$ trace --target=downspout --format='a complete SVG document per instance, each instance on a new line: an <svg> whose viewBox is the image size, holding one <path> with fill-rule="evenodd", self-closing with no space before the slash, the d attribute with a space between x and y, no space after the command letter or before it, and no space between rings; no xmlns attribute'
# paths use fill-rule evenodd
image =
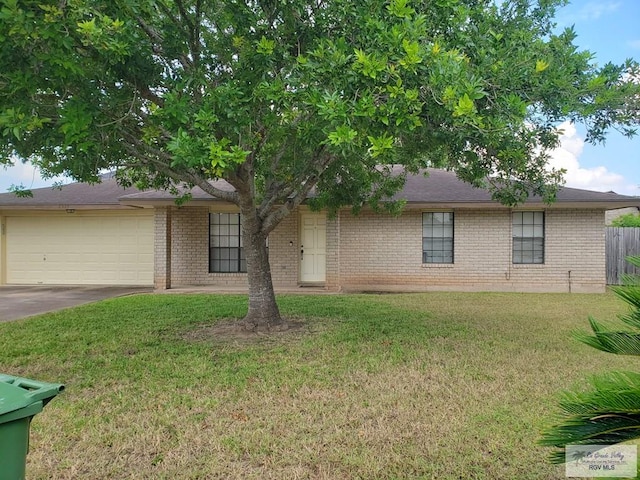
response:
<svg viewBox="0 0 640 480"><path fill-rule="evenodd" d="M570 269L568 272L568 292L571 293L572 293L572 275L571 277L572 272Z"/></svg>

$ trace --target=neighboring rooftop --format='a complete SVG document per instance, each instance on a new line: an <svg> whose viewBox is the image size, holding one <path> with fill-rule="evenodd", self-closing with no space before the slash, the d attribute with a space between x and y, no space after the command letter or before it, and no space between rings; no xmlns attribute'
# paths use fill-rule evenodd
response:
<svg viewBox="0 0 640 480"><path fill-rule="evenodd" d="M40 208L45 209L68 208L109 208L148 207L160 205L168 205L174 202L174 198L169 192L153 190L140 191L134 187L126 188L119 186L112 175L104 175L101 183L95 184L75 183L53 188L49 187L32 190L33 197L20 198L13 193L0 193L0 208ZM463 207L495 207L500 205L492 200L488 191L474 187L458 179L454 173L430 168L427 175L409 175L402 191L397 194L395 198L404 199L411 205L445 205ZM558 191L556 205L568 208L587 207L609 209L628 207L640 207L640 197L625 196L610 192L599 192L563 187ZM196 186L191 192L192 198L191 203L214 203L218 201ZM543 205L542 198L532 196L525 205ZM228 191L233 188L225 181L217 181L215 186Z"/></svg>

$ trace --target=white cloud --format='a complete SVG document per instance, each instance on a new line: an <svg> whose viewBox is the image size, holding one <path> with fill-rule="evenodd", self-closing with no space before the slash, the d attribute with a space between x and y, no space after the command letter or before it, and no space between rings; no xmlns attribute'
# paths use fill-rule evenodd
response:
<svg viewBox="0 0 640 480"><path fill-rule="evenodd" d="M614 191L619 194L634 195L640 195L640 190L637 185L629 184L622 175L610 171L604 166L598 166L590 168L585 168L580 165L579 158L583 151L585 143L578 133L574 125L568 121L562 123L558 128L564 132L560 138L561 145L551 152L550 166L559 169L566 169L565 178L567 187L598 191Z"/></svg>
<svg viewBox="0 0 640 480"><path fill-rule="evenodd" d="M628 44L631 48L640 50L640 39L637 40L629 41Z"/></svg>
<svg viewBox="0 0 640 480"><path fill-rule="evenodd" d="M584 20L595 20L599 18L604 15L609 14L616 11L621 6L621 2L617 1L599 2L595 2L591 1L584 5L579 12L579 16Z"/></svg>
<svg viewBox="0 0 640 480"><path fill-rule="evenodd" d="M60 177L49 179L43 179L37 170L31 165L16 161L14 166L7 168L0 166L0 193L5 193L12 184L18 186L23 185L26 189L38 188L52 185L56 182L62 181L66 183L70 180Z"/></svg>

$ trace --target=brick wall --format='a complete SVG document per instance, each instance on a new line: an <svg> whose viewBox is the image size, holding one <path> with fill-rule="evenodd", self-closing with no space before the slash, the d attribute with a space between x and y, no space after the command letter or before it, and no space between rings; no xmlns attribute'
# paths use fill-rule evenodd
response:
<svg viewBox="0 0 640 480"><path fill-rule="evenodd" d="M154 210L154 287L157 289L166 289L171 288L171 207L161 207Z"/></svg>
<svg viewBox="0 0 640 480"><path fill-rule="evenodd" d="M208 234L209 228L208 207L182 207L174 209L172 213L171 232L172 243L171 254L171 262L172 286L203 285L207 283L208 269L208 247L209 243Z"/></svg>
<svg viewBox="0 0 640 480"><path fill-rule="evenodd" d="M0 285L4 285L6 282L6 230L5 218L0 212Z"/></svg>
<svg viewBox="0 0 640 480"><path fill-rule="evenodd" d="M346 212L342 213L340 233L340 284L344 290L469 290L604 292L605 284L604 232L604 212L597 210L548 210L546 214L545 263L541 265L513 265L511 261L511 214L509 210L456 210L454 232L454 264L422 264L422 211L408 210L399 218L367 212L355 218Z"/></svg>
<svg viewBox="0 0 640 480"><path fill-rule="evenodd" d="M176 208L172 207L171 222L171 259L170 263L171 287L193 286L247 287L247 278L245 273L209 273L209 207L186 207ZM297 267L297 215L293 214L286 218L269 236L269 251L273 282L276 287L297 287L298 272ZM161 232L164 227L162 217L156 216L156 230ZM162 257L156 257L161 261Z"/></svg>
<svg viewBox="0 0 640 480"><path fill-rule="evenodd" d="M298 228L298 223L299 217L296 213L292 213L281 222L269 236L269 256L273 282L275 287L296 287L298 284L298 257L299 253Z"/></svg>
<svg viewBox="0 0 640 480"><path fill-rule="evenodd" d="M399 290L410 291L431 290L546 291L601 292L605 287L604 211L598 210L547 210L545 214L545 263L541 265L513 265L511 261L511 213L508 209L484 210L465 210L454 210L454 263L445 265L422 265L422 210L407 210L399 217L365 211L355 218L346 210L327 222L326 288L333 290ZM166 269L170 274L170 284L175 287L201 285L228 287L246 287L246 274L208 273L208 219L209 207L171 207L171 216L156 214L156 235L162 235L169 220L170 262ZM273 280L276 288L292 288L298 285L299 215L295 213L286 218L269 237L269 251ZM156 252L156 262L164 262L162 255Z"/></svg>
<svg viewBox="0 0 640 480"><path fill-rule="evenodd" d="M330 290L338 290L341 288L340 281L341 258L340 239L340 224L340 214L333 218L329 218L326 227L326 247L327 251L326 258L326 288Z"/></svg>

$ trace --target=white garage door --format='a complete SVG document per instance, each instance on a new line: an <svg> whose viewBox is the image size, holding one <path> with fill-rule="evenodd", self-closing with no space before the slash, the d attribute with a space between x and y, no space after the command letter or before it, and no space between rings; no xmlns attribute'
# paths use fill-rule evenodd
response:
<svg viewBox="0 0 640 480"><path fill-rule="evenodd" d="M46 284L69 285L95 284L114 285L153 285L153 215L89 215L75 213L62 216L49 215L42 216L6 217L6 255L8 284Z"/></svg>

